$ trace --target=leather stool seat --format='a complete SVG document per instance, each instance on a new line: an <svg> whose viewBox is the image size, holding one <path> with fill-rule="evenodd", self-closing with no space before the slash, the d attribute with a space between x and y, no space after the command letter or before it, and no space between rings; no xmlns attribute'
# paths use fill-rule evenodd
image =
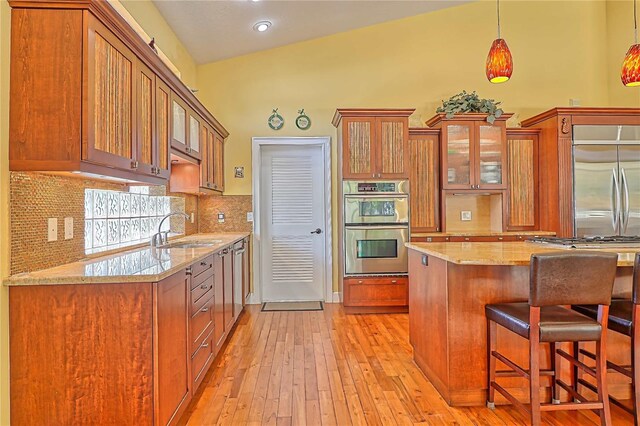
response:
<svg viewBox="0 0 640 426"><path fill-rule="evenodd" d="M612 300L609 311L609 316L608 327L615 331L631 337L633 324L632 317L634 303L630 300ZM572 309L593 319L597 318L597 305L573 305Z"/></svg>
<svg viewBox="0 0 640 426"><path fill-rule="evenodd" d="M540 310L540 342L549 342L588 341L599 341L601 334L601 325L595 320L585 315L560 306L542 306ZM485 309L487 318L523 337L528 339L530 328L529 320L530 314L530 307L528 303L518 303L496 304L487 305Z"/></svg>

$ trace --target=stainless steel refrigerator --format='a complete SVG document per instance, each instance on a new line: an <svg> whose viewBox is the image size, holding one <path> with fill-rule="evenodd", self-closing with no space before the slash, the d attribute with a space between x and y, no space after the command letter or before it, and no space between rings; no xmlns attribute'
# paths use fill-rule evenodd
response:
<svg viewBox="0 0 640 426"><path fill-rule="evenodd" d="M574 233L576 237L595 236L613 236L617 235L640 236L640 126L594 125L574 125L573 133L574 213L575 211Z"/></svg>

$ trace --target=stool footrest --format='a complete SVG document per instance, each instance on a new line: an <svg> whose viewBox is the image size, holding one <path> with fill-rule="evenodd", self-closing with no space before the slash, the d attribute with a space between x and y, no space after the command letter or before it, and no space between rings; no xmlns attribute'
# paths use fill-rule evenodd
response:
<svg viewBox="0 0 640 426"><path fill-rule="evenodd" d="M618 406L630 414L634 414L634 410L615 397L609 395L609 401ZM588 389L597 394L597 387L591 383L583 379L578 379L578 383Z"/></svg>
<svg viewBox="0 0 640 426"><path fill-rule="evenodd" d="M494 381L490 385L497 391L502 395L517 408L523 412L524 414L529 415L530 411L527 406L518 400L501 386Z"/></svg>
<svg viewBox="0 0 640 426"><path fill-rule="evenodd" d="M578 367L595 378L596 376L595 370L575 358L563 350L559 349L556 351L558 355L562 356L564 358L572 364Z"/></svg>
<svg viewBox="0 0 640 426"><path fill-rule="evenodd" d="M603 408L603 402L585 402L583 403L571 403L549 404L541 404L540 409L542 411L547 411L570 410L599 410Z"/></svg>
<svg viewBox="0 0 640 426"><path fill-rule="evenodd" d="M617 372L629 378L632 378L631 366L622 366L614 363L610 361L607 361L608 372ZM593 360L597 359L596 358L595 354L585 349L579 349L579 353Z"/></svg>
<svg viewBox="0 0 640 426"><path fill-rule="evenodd" d="M586 402L587 401L586 397L585 397L579 393L569 385L567 384L563 381L558 379L557 381L556 379L556 384L570 394L573 398L582 402Z"/></svg>

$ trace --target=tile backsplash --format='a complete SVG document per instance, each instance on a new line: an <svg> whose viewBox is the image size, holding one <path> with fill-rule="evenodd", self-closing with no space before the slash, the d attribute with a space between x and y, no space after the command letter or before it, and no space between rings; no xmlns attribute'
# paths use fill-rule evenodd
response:
<svg viewBox="0 0 640 426"><path fill-rule="evenodd" d="M10 188L11 274L43 269L79 260L85 257L85 189L128 192L130 188L124 184L84 179L79 177L27 172L10 172ZM181 209L189 214L194 213L195 223L183 220L171 220L171 227L173 232L190 234L198 232L198 197L181 194L166 194L166 188L162 186L153 186L148 188L150 196L171 195L171 209ZM57 241L47 242L47 218L57 218L58 224ZM73 218L73 238L68 240L64 239L64 220L68 217Z"/></svg>
<svg viewBox="0 0 640 426"><path fill-rule="evenodd" d="M253 228L252 223L246 220L247 213L252 211L252 195L224 195L222 196L204 196L199 198L198 212L199 216L200 232L204 233L223 232L252 232ZM225 220L223 223L218 223L218 213L225 213Z"/></svg>

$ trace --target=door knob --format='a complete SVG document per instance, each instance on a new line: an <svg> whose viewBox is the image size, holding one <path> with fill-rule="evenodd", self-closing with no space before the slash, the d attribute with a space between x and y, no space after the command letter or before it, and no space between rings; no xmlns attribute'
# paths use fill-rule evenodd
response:
<svg viewBox="0 0 640 426"><path fill-rule="evenodd" d="M311 234L321 234L322 232L323 231L319 228L318 227L315 231L311 231Z"/></svg>

